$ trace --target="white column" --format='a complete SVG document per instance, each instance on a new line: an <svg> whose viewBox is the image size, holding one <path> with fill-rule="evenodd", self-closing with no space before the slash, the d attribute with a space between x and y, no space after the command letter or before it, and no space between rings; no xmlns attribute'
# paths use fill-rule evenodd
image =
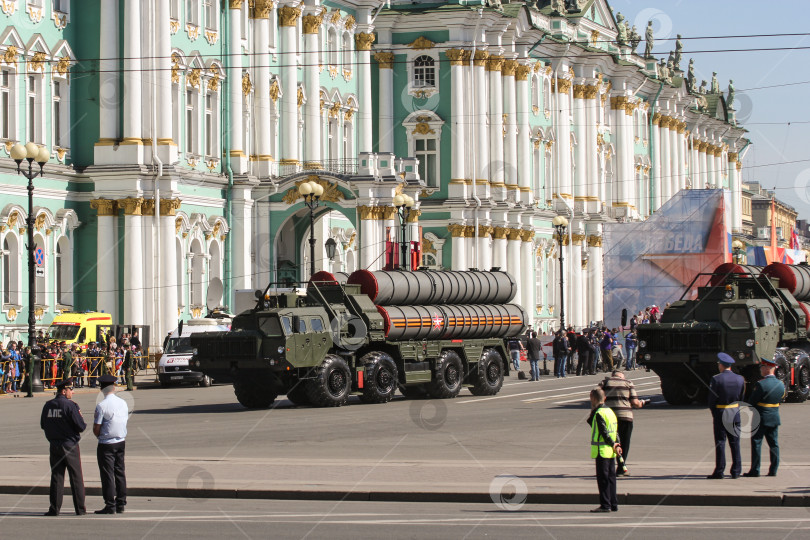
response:
<svg viewBox="0 0 810 540"><path fill-rule="evenodd" d="M671 139L669 125L671 118L665 116L661 124L660 138L662 179L661 177L661 193L662 191L661 205L665 204L672 196L672 174L670 148Z"/></svg>
<svg viewBox="0 0 810 540"><path fill-rule="evenodd" d="M675 141L676 149L676 162L675 173L678 178L677 185L679 190L685 189L687 177L687 172L685 164L686 160L685 156L684 131L684 126L679 120L679 124L676 129Z"/></svg>
<svg viewBox="0 0 810 540"><path fill-rule="evenodd" d="M585 134L587 130L585 115L584 85L576 85L573 93L574 117L574 123L577 133L577 146L575 150L575 160L574 183L573 187L575 199L583 200L586 195L587 174L586 149L586 138Z"/></svg>
<svg viewBox="0 0 810 540"><path fill-rule="evenodd" d="M534 233L530 232L524 234L521 241L510 241L510 245L515 244L513 249L517 250L519 246L521 271L519 276L520 288L520 302L529 315L530 319L530 324L535 310L536 301L535 280L535 259L533 247L533 241Z"/></svg>
<svg viewBox="0 0 810 540"><path fill-rule="evenodd" d="M699 186L696 187L699 189L705 189L710 182L710 172L708 167L707 150L707 143L702 142L698 150L699 154L699 158L701 175L700 174L701 180Z"/></svg>
<svg viewBox="0 0 810 540"><path fill-rule="evenodd" d="M678 163L678 137L677 128L679 121L672 119L669 126L669 149L671 165L671 179L670 184L671 188L671 196L675 196L680 189L681 178Z"/></svg>
<svg viewBox="0 0 810 540"><path fill-rule="evenodd" d="M232 198L232 208L230 229L232 252L232 290L252 288L250 243L253 236L252 223L252 214L253 202L251 198L251 190L249 186L238 185L234 188Z"/></svg>
<svg viewBox="0 0 810 540"><path fill-rule="evenodd" d="M520 236L521 230L512 228L507 229L506 252L507 263L505 267L506 271L512 275L518 285L518 289L514 302L522 303L522 281L521 277L523 273L529 271L529 267L521 267L521 243Z"/></svg>
<svg viewBox="0 0 810 540"><path fill-rule="evenodd" d="M379 111L378 115L379 137L378 143L380 152L385 153L394 153L393 100L394 100L393 89L393 70L394 54L391 52L377 52L374 56L378 63L379 89ZM455 98L451 106L456 107ZM451 81L454 72L451 67ZM455 88L455 81L451 84Z"/></svg>
<svg viewBox="0 0 810 540"><path fill-rule="evenodd" d="M480 185L485 186L483 190L476 189L479 197L483 199L487 194L487 186L489 182L489 132L487 126L487 94L485 90L487 82L486 77L486 66L488 55L486 51L479 50L474 53L474 89L472 90L475 94L475 109L473 117L473 121L476 131L476 143L475 160L476 168L473 179L476 186Z"/></svg>
<svg viewBox="0 0 810 540"><path fill-rule="evenodd" d="M281 165L299 165L298 145L300 136L298 125L298 81L297 74L298 68L295 60L297 49L297 21L301 13L300 9L286 5L278 9L281 41L281 49L284 53L285 60L281 64L281 81L283 92L281 99ZM267 97L260 97L261 92L257 80L256 99L266 100ZM269 85L269 62L265 62L267 74L266 78ZM262 71L258 71L258 77L262 78ZM268 92L264 92L264 96L268 96ZM261 49L262 53L267 50Z"/></svg>
<svg viewBox="0 0 810 540"><path fill-rule="evenodd" d="M253 173L261 176L269 173L273 150L271 146L270 71L269 37L270 29L269 13L265 10L254 10L250 13L253 18L255 57L254 55L255 74L254 113L256 148L257 153L255 157L257 168ZM282 145L292 142L297 156L298 129L297 124L297 98L296 73L293 69L293 81L289 83L284 74L289 75L289 65L295 66L295 27L281 27L281 34L289 39L292 34L292 42L283 41L282 48L286 61L282 63L282 79L281 83L283 87L282 110L292 102L293 117L291 126L287 117L282 122ZM289 157L284 152L283 157Z"/></svg>
<svg viewBox="0 0 810 540"><path fill-rule="evenodd" d="M557 152L557 165L559 182L557 191L554 195L573 200L573 190L571 174L570 111L569 96L571 81L564 79L557 79L555 87L556 110L552 113L557 115L557 123L558 127L556 144L554 146Z"/></svg>
<svg viewBox="0 0 810 540"><path fill-rule="evenodd" d="M651 205L651 213L655 211L660 207L662 200L661 189L662 191L662 165L660 127L660 113L654 113L653 118L650 144L653 150L652 171L653 179L653 183L652 187L653 191Z"/></svg>
<svg viewBox="0 0 810 540"><path fill-rule="evenodd" d="M127 324L144 324L144 280L143 269L144 265L143 236L143 219L140 213L140 203L137 203L137 215L124 215L124 241L125 245L124 258L124 305L123 322Z"/></svg>
<svg viewBox="0 0 810 540"><path fill-rule="evenodd" d="M492 195L495 200L505 200L504 177L504 138L503 131L504 127L503 114L503 84L501 71L504 60L502 56L491 55L487 62L489 97L489 140L490 144L489 175L490 185L493 191Z"/></svg>
<svg viewBox="0 0 810 540"><path fill-rule="evenodd" d="M375 226L377 223L368 216L358 215L360 222L360 264L359 268L364 269L369 269L374 261L380 254L377 244ZM368 209L367 206L364 210Z"/></svg>
<svg viewBox="0 0 810 540"><path fill-rule="evenodd" d="M321 168L321 143L322 139L321 130L320 97L319 51L319 31L322 21L322 17L311 14L303 17L302 21L303 29L304 50L302 54L305 76L305 84L307 100L304 106L304 120L306 132L304 163L305 168ZM348 159L355 156L343 156Z"/></svg>
<svg viewBox="0 0 810 540"><path fill-rule="evenodd" d="M724 187L722 172L722 152L717 152L713 157L715 172L716 184L718 188Z"/></svg>
<svg viewBox="0 0 810 540"><path fill-rule="evenodd" d="M102 58L99 63L99 116L100 142L111 142L119 137L119 107L120 97L118 88L119 84L118 80L119 40L118 2L101 2L100 7L100 54Z"/></svg>
<svg viewBox="0 0 810 540"><path fill-rule="evenodd" d="M628 183L632 176L631 166L632 162L628 164L626 157L627 135L627 117L624 109L626 97L622 96L611 98L614 117L614 125L616 128L616 135L617 139L616 150L616 166L613 183L614 187L613 191L614 205L620 205L628 202Z"/></svg>
<svg viewBox="0 0 810 540"><path fill-rule="evenodd" d="M372 152L373 148L372 137L372 95L370 50L375 38L375 34L362 32L355 35L355 39L359 74L358 79L359 101L360 99L358 115L359 121L358 130L359 152Z"/></svg>
<svg viewBox="0 0 810 540"><path fill-rule="evenodd" d="M527 205L533 203L531 159L532 159L530 115L529 111L531 107L528 75L531 70L531 66L519 65L516 69L515 77L516 81L517 101L516 110L518 131L517 148L517 163L518 183L520 195L518 200Z"/></svg>
<svg viewBox="0 0 810 540"><path fill-rule="evenodd" d="M459 49L450 49L444 52L450 61L451 87L451 158L450 183L463 185L465 177L465 152L466 146L469 142L465 136L465 124L467 124L464 114L466 104L464 99L466 94L463 82L463 64L466 51Z"/></svg>
<svg viewBox="0 0 810 540"><path fill-rule="evenodd" d="M602 251L602 246L601 225L596 225L594 230L590 231L591 235L588 239L589 246L588 275L588 320L599 321L603 319L603 300L604 296L603 291L604 287Z"/></svg>
<svg viewBox="0 0 810 540"><path fill-rule="evenodd" d="M581 258L581 239L577 239L582 236L574 233L573 238L574 243L569 251L570 257L570 268L569 279L570 285L568 289L570 292L570 299L569 304L570 308L570 312L567 316L568 324L577 327L582 326L582 306L583 298Z"/></svg>
<svg viewBox="0 0 810 540"><path fill-rule="evenodd" d="M478 270L487 271L493 266L492 261L492 246L491 235L492 227L485 225L480 225L476 235L478 255Z"/></svg>
<svg viewBox="0 0 810 540"><path fill-rule="evenodd" d="M452 253L451 270L467 270L469 267L467 263L467 255L466 242L464 236L465 226L455 224L450 226L451 236L452 234L451 245Z"/></svg>
<svg viewBox="0 0 810 540"><path fill-rule="evenodd" d="M161 251L161 268L162 288L161 292L162 306L161 321L164 327L155 329L159 336L164 336L177 326L178 316L178 296L177 267L179 263L177 256L175 220L175 213L179 206L179 200L171 200L165 199L160 201L159 208L155 208L156 213L160 209L161 231L160 247Z"/></svg>
<svg viewBox="0 0 810 540"><path fill-rule="evenodd" d="M170 16L169 2L156 2L157 8L156 39L157 43L156 62L158 69L155 75L157 91L156 96L158 110L157 141L159 157L166 163L174 163L177 159L179 141L172 141L172 115L171 48L171 39L169 22ZM233 18L239 20L238 13L231 12ZM232 56L231 61L240 59Z"/></svg>
<svg viewBox="0 0 810 540"><path fill-rule="evenodd" d="M502 226L494 227L493 236L493 261L492 266L496 266L506 271L514 272L512 269L508 270L507 245L507 237L508 229Z"/></svg>
<svg viewBox="0 0 810 540"><path fill-rule="evenodd" d="M518 65L516 60L506 60L503 65L502 73L503 113L505 134L503 138L504 183L506 184L506 190L513 193L516 201L520 200L518 188L518 159L517 136L517 116L515 80L515 72Z"/></svg>
<svg viewBox="0 0 810 540"><path fill-rule="evenodd" d="M138 163L142 161L143 148L142 135L142 120L141 116L143 104L141 87L143 74L141 56L141 17L140 0L125 0L124 35L124 61L123 65L124 93L123 137L122 146L133 146L134 150L124 153L124 162Z"/></svg>
<svg viewBox="0 0 810 540"><path fill-rule="evenodd" d="M228 120L229 124L226 128L229 130L231 167L236 174L243 174L247 172L247 150L244 139L243 118L243 97L241 80L242 76L242 48L241 9L231 2L231 7L228 13L229 19L229 39L228 48L230 69L228 75L228 95L230 112ZM168 1L161 4L168 5ZM168 103L172 104L170 97Z"/></svg>
<svg viewBox="0 0 810 540"><path fill-rule="evenodd" d="M98 211L96 260L109 262L106 266L100 264L96 266L97 278L97 310L112 314L113 318L117 318L117 295L118 289L117 278L118 274L117 269L117 245L114 209L114 202L110 200L99 199L91 201L91 207Z"/></svg>
<svg viewBox="0 0 810 540"><path fill-rule="evenodd" d="M584 149L587 169L585 177L586 181L586 185L584 190L586 197L600 199L600 186L598 165L597 158L598 153L597 142L597 128L598 108L602 106L598 93L598 88L595 86L588 86L585 90L585 98L584 102L585 112L585 120L584 141L580 139L579 144L584 145ZM596 208L595 211L600 211L600 208Z"/></svg>

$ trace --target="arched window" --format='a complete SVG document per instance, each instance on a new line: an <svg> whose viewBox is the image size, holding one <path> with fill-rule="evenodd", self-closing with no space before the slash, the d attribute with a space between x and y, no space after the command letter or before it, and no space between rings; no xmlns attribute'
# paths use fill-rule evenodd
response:
<svg viewBox="0 0 810 540"><path fill-rule="evenodd" d="M28 140L38 143L45 143L44 132L44 106L45 102L43 94L43 74L29 73L26 78L26 133Z"/></svg>
<svg viewBox="0 0 810 540"><path fill-rule="evenodd" d="M20 305L20 268L21 258L18 238L13 234L6 234L3 243L3 304Z"/></svg>
<svg viewBox="0 0 810 540"><path fill-rule="evenodd" d="M545 77L543 79L543 97L542 95L543 102L543 106L544 114L549 115L551 108L550 104L551 88L551 83L549 78Z"/></svg>
<svg viewBox="0 0 810 540"><path fill-rule="evenodd" d="M210 259L209 262L209 291L206 296L206 300L208 299L208 295L211 290L211 286L215 281L219 282L219 286L222 286L221 265L222 264L221 257L221 251L219 241L212 241L209 250ZM214 300L217 306L222 303L222 296Z"/></svg>
<svg viewBox="0 0 810 540"><path fill-rule="evenodd" d="M354 158L353 151L352 129L352 125L349 121L344 121L343 130L343 160L349 160Z"/></svg>
<svg viewBox="0 0 810 540"><path fill-rule="evenodd" d="M58 305L69 306L73 306L72 289L72 251L70 248L70 242L66 236L62 236L57 242L56 251L56 301Z"/></svg>
<svg viewBox="0 0 810 540"><path fill-rule="evenodd" d="M189 281L190 303L191 307L201 306L204 304L203 297L202 286L204 270L204 259L199 239L194 239L191 244L190 249Z"/></svg>
<svg viewBox="0 0 810 540"><path fill-rule="evenodd" d="M16 132L16 121L17 107L15 106L17 93L16 72L9 66L4 66L0 72L0 138L5 139L14 139Z"/></svg>
<svg viewBox="0 0 810 540"><path fill-rule="evenodd" d="M343 34L342 52L343 54L343 69L351 72L353 68L353 58L352 35L347 32Z"/></svg>
<svg viewBox="0 0 810 540"><path fill-rule="evenodd" d="M414 60L414 68L413 87L422 88L435 86L435 62L432 57L425 55L421 55Z"/></svg>
<svg viewBox="0 0 810 540"><path fill-rule="evenodd" d="M337 33L334 27L330 27L327 33L327 41L328 61L329 65L337 66L339 62L339 54L340 42L339 44Z"/></svg>
<svg viewBox="0 0 810 540"><path fill-rule="evenodd" d="M185 284L184 275L184 264L185 258L181 242L178 237L176 240L176 251L177 265L176 269L177 275L177 293L178 307L182 309L185 305L184 299L185 297L184 293L185 289L184 282Z"/></svg>
<svg viewBox="0 0 810 540"><path fill-rule="evenodd" d="M531 100L532 112L536 115L540 113L541 107L541 79L537 76L532 76L531 79L532 86L531 87Z"/></svg>

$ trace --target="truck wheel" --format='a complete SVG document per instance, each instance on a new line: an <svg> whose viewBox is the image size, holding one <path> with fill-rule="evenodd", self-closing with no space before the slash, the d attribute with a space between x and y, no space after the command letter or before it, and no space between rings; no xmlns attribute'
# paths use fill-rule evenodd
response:
<svg viewBox="0 0 810 540"><path fill-rule="evenodd" d="M295 405L297 406L310 405L310 401L307 392L308 380L299 380L286 394L287 399Z"/></svg>
<svg viewBox="0 0 810 540"><path fill-rule="evenodd" d="M210 387L212 383L212 379L208 376L206 374L198 384L202 387Z"/></svg>
<svg viewBox="0 0 810 540"><path fill-rule="evenodd" d="M261 409L269 407L274 401L277 396L272 390L266 379L259 377L238 377L234 382L234 392L240 404L249 409Z"/></svg>
<svg viewBox="0 0 810 540"><path fill-rule="evenodd" d="M687 383L677 378L661 377L661 384L662 393L667 402L672 405L679 406L689 405L696 401L701 402L706 402L708 388L699 381L691 381Z"/></svg>
<svg viewBox="0 0 810 540"><path fill-rule="evenodd" d="M377 352L373 352L364 356L361 362L365 365L364 378L364 385L363 392L360 397L361 401L365 403L386 403L392 400L395 394L397 386L397 368L395 363L391 356L385 353Z"/></svg>
<svg viewBox="0 0 810 540"><path fill-rule="evenodd" d="M441 399L453 398L458 395L461 389L464 376L463 365L462 361L458 354L452 351L445 351L437 361L437 366L431 381L427 386L428 393L432 398Z"/></svg>
<svg viewBox="0 0 810 540"><path fill-rule="evenodd" d="M781 381L784 385L786 389L790 389L790 373L788 365L787 360L784 356L780 355L775 355L774 358L777 363L777 367L774 374L777 379Z"/></svg>
<svg viewBox="0 0 810 540"><path fill-rule="evenodd" d="M791 402L801 403L806 401L810 396L810 361L806 356L797 360L794 376L794 386L787 396L787 400Z"/></svg>
<svg viewBox="0 0 810 540"><path fill-rule="evenodd" d="M477 369L474 374L475 380L474 385L470 390L473 395L480 396L497 394L503 385L503 360L500 354L494 349L485 349L478 363Z"/></svg>
<svg viewBox="0 0 810 540"><path fill-rule="evenodd" d="M312 404L321 407L338 407L346 404L351 390L351 373L345 360L335 355L327 355L308 386L307 394Z"/></svg>

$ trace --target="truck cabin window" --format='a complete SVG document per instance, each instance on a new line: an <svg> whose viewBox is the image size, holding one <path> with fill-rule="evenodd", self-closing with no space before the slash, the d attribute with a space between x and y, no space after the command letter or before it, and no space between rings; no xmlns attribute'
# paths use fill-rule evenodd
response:
<svg viewBox="0 0 810 540"><path fill-rule="evenodd" d="M274 338L283 337L284 333L280 321L275 315L271 317L261 317L259 324L260 330L268 337Z"/></svg>
<svg viewBox="0 0 810 540"><path fill-rule="evenodd" d="M293 333L292 328L292 322L289 316L284 316L280 318L283 329L285 334L289 335Z"/></svg>
<svg viewBox="0 0 810 540"><path fill-rule="evenodd" d="M744 308L740 307L738 308L728 308L722 310L721 315L722 322L731 329L749 329L751 325L750 317L748 311Z"/></svg>
<svg viewBox="0 0 810 540"><path fill-rule="evenodd" d="M313 332L321 332L324 330L323 323L320 318L311 318L310 321L310 325L312 329Z"/></svg>
<svg viewBox="0 0 810 540"><path fill-rule="evenodd" d="M171 354L192 353L192 348L189 335L184 337L175 337L169 338L167 345L166 343L165 352L167 354Z"/></svg>

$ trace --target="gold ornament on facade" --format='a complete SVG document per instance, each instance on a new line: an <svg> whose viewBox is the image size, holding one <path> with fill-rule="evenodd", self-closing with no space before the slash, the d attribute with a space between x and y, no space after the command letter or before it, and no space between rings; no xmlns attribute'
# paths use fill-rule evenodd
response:
<svg viewBox="0 0 810 540"><path fill-rule="evenodd" d="M192 87L199 88L200 84L201 74L201 68L193 68L188 78L188 84Z"/></svg>
<svg viewBox="0 0 810 540"><path fill-rule="evenodd" d="M273 79L269 91L269 95L275 104L278 101L280 93L280 87L277 79Z"/></svg>
<svg viewBox="0 0 810 540"><path fill-rule="evenodd" d="M45 72L45 64L46 58L44 52L35 52L30 62L31 66L31 71L38 71Z"/></svg>
<svg viewBox="0 0 810 540"><path fill-rule="evenodd" d="M540 72L543 68L543 63L539 61L536 61L533 65L532 69L533 69L534 72Z"/></svg>
<svg viewBox="0 0 810 540"><path fill-rule="evenodd" d="M332 12L332 14L330 18L330 22L335 25L340 21L341 17L341 13L339 9L336 9L336 10Z"/></svg>
<svg viewBox="0 0 810 540"><path fill-rule="evenodd" d="M465 51L462 49L451 48L446 50L445 53L446 57L450 60L450 66L459 66L463 65L463 60Z"/></svg>
<svg viewBox="0 0 810 540"><path fill-rule="evenodd" d="M495 226L493 230L492 235L494 239L507 239L508 234L510 230L509 228L499 226Z"/></svg>
<svg viewBox="0 0 810 540"><path fill-rule="evenodd" d="M504 61L504 57L500 55L490 55L487 60L486 67L486 71L501 71Z"/></svg>
<svg viewBox="0 0 810 540"><path fill-rule="evenodd" d="M328 117L331 118L337 118L340 111L341 106L340 102L336 102L329 108L328 113Z"/></svg>
<svg viewBox="0 0 810 540"><path fill-rule="evenodd" d="M737 162L738 160L738 153L734 152L729 152L728 155L728 162Z"/></svg>
<svg viewBox="0 0 810 540"><path fill-rule="evenodd" d="M551 140L547 141L546 141L545 145L546 151L550 152L552 149L553 145L553 141Z"/></svg>
<svg viewBox="0 0 810 540"><path fill-rule="evenodd" d="M175 234L177 234L180 232L183 222L183 218L181 217L177 217L175 221Z"/></svg>
<svg viewBox="0 0 810 540"><path fill-rule="evenodd" d="M412 132L414 134L428 135L429 134L435 134L434 130L430 128L429 124L422 122L418 122L415 126Z"/></svg>
<svg viewBox="0 0 810 540"><path fill-rule="evenodd" d="M421 249L422 253L429 253L435 255L437 254L437 251L430 240L424 237L423 236L421 243Z"/></svg>
<svg viewBox="0 0 810 540"><path fill-rule="evenodd" d="M598 86L594 85L585 85L584 92L584 99L595 99L599 92Z"/></svg>
<svg viewBox="0 0 810 540"><path fill-rule="evenodd" d="M39 215L38 215L35 221L35 228L36 230L40 230L44 227L46 219L46 215L44 213Z"/></svg>
<svg viewBox="0 0 810 540"><path fill-rule="evenodd" d="M356 18L352 15L350 15L345 19L344 26L347 30L351 30L355 27L356 23Z"/></svg>
<svg viewBox="0 0 810 540"><path fill-rule="evenodd" d="M297 7L283 6L278 11L279 25L283 27L295 27L297 24L297 20L301 14L301 9ZM257 10L258 8L258 4L263 2L272 5L271 0L257 0Z"/></svg>
<svg viewBox="0 0 810 540"><path fill-rule="evenodd" d="M220 71L218 66L213 65L209 68L209 72L211 75L207 85L208 89L214 92L218 91L218 89L220 78Z"/></svg>
<svg viewBox="0 0 810 540"><path fill-rule="evenodd" d="M502 73L503 76L514 76L518 65L518 61L509 59L503 62Z"/></svg>
<svg viewBox="0 0 810 540"><path fill-rule="evenodd" d="M311 175L294 183L294 186L287 190L282 199L286 204L291 205L295 203L300 198L304 198L297 189L301 184L307 182L314 182L322 186L324 190L319 200L326 202L338 202L345 198L343 194L338 187L337 183L331 183L322 179L316 175Z"/></svg>
<svg viewBox="0 0 810 540"><path fill-rule="evenodd" d="M245 97L251 93L252 89L252 84L249 73L245 71L242 78L242 92Z"/></svg>
<svg viewBox="0 0 810 540"><path fill-rule="evenodd" d="M181 203L180 199L175 198L171 199L160 199L160 216L174 216L177 210L181 208Z"/></svg>
<svg viewBox="0 0 810 540"><path fill-rule="evenodd" d="M559 93L567 94L571 90L572 84L571 80L566 79L562 79L558 78L555 85L553 89Z"/></svg>
<svg viewBox="0 0 810 540"><path fill-rule="evenodd" d="M494 229L494 227L487 225L479 225L478 228L478 237L481 238L487 238L491 236Z"/></svg>
<svg viewBox="0 0 810 540"><path fill-rule="evenodd" d="M448 224L447 228L453 238L460 238L464 237L466 226L459 224Z"/></svg>
<svg viewBox="0 0 810 540"><path fill-rule="evenodd" d="M530 230L521 229L520 237L523 242L529 242L533 241L535 235L534 231Z"/></svg>
<svg viewBox="0 0 810 540"><path fill-rule="evenodd" d="M299 86L297 90L297 105L299 109L302 105L304 101L304 93L301 87Z"/></svg>
<svg viewBox="0 0 810 540"><path fill-rule="evenodd" d="M318 34L320 27L323 22L323 14L319 15L306 15L302 17L302 26L303 34Z"/></svg>
<svg viewBox="0 0 810 540"><path fill-rule="evenodd" d="M602 236L592 235L591 235L587 237L587 245L590 247L602 247Z"/></svg>
<svg viewBox="0 0 810 540"><path fill-rule="evenodd" d="M180 24L179 21L175 20L170 20L169 24L170 28L170 34L173 35L177 34L180 28Z"/></svg>
<svg viewBox="0 0 810 540"><path fill-rule="evenodd" d="M354 108L350 108L344 112L344 120L348 122L349 121L351 121L353 116L356 111L356 109Z"/></svg>
<svg viewBox="0 0 810 540"><path fill-rule="evenodd" d="M233 9L237 10L241 9L243 1L244 0L229 0L229 9Z"/></svg>
<svg viewBox="0 0 810 540"><path fill-rule="evenodd" d="M117 202L118 208L122 210L125 215L134 215L138 216L142 215L142 207L144 200L143 198L137 198L127 197L127 198L118 200Z"/></svg>
<svg viewBox="0 0 810 540"><path fill-rule="evenodd" d="M575 233L571 235L573 245L582 245L583 241L585 241L587 235L583 234Z"/></svg>
<svg viewBox="0 0 810 540"><path fill-rule="evenodd" d="M155 210L155 203L154 199L144 199L141 208L141 212L143 216L154 216Z"/></svg>
<svg viewBox="0 0 810 540"><path fill-rule="evenodd" d="M599 35L600 35L598 30L593 30L592 29L590 39L591 37L591 45L595 46L599 40Z"/></svg>
<svg viewBox="0 0 810 540"><path fill-rule="evenodd" d="M412 209L406 221L408 223L417 223L421 214L422 213L420 209Z"/></svg>
<svg viewBox="0 0 810 540"><path fill-rule="evenodd" d="M378 63L380 69L393 69L394 55L392 52L377 52L374 54L374 58Z"/></svg>
<svg viewBox="0 0 810 540"><path fill-rule="evenodd" d="M334 80L336 78L338 74L338 70L337 66L333 65L329 65L328 67L328 71L330 78Z"/></svg>
<svg viewBox="0 0 810 540"><path fill-rule="evenodd" d="M414 40L414 41L407 45L410 48L416 50L424 50L433 48L434 44L435 43L423 36L420 36Z"/></svg>
<svg viewBox="0 0 810 540"><path fill-rule="evenodd" d="M64 163L64 159L67 151L65 148L57 147L56 150L57 160Z"/></svg>
<svg viewBox="0 0 810 540"><path fill-rule="evenodd" d="M527 65L518 65L515 70L515 76L517 81L527 81L529 72L531 71L531 67Z"/></svg>
<svg viewBox="0 0 810 540"><path fill-rule="evenodd" d="M171 57L172 61L171 75L171 79L173 83L179 83L180 79L180 57L174 52Z"/></svg>
<svg viewBox="0 0 810 540"><path fill-rule="evenodd" d="M69 56L65 56L60 58L55 67L57 73L64 76L68 75L71 65L71 60Z"/></svg>
<svg viewBox="0 0 810 540"><path fill-rule="evenodd" d="M585 90L587 86L588 85L574 85L573 88L573 97L576 99L583 99L585 94Z"/></svg>
<svg viewBox="0 0 810 540"><path fill-rule="evenodd" d="M364 33L360 32L362 33L355 34L355 41L356 49L360 51L369 51L376 38L375 34L371 33Z"/></svg>
<svg viewBox="0 0 810 540"><path fill-rule="evenodd" d="M516 228L510 228L508 229L507 230L507 239L511 241L516 241L521 239L522 237L522 229Z"/></svg>
<svg viewBox="0 0 810 540"><path fill-rule="evenodd" d="M10 44L3 55L3 63L16 66L16 61L18 53L16 47Z"/></svg>
<svg viewBox="0 0 810 540"><path fill-rule="evenodd" d="M96 199L90 201L90 208L97 210L97 214L99 217L106 216L113 216L115 211L115 201L107 199Z"/></svg>

